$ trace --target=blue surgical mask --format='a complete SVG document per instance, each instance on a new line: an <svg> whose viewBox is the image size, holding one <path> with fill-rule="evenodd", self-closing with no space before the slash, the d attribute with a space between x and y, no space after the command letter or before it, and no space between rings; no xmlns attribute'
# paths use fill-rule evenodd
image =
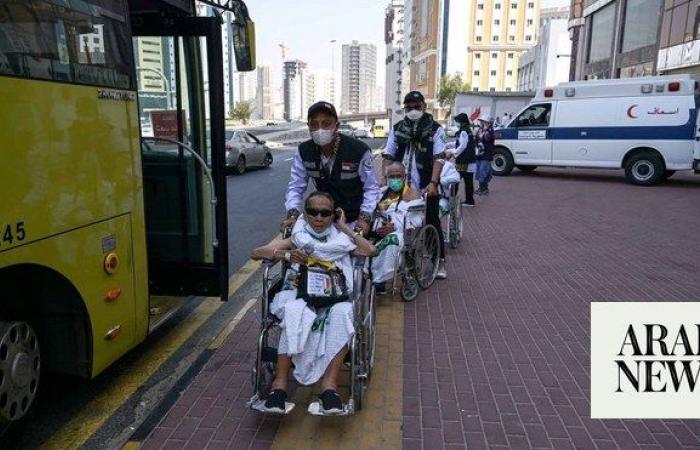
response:
<svg viewBox="0 0 700 450"><path fill-rule="evenodd" d="M396 178L392 178L388 180L388 188L395 192L399 192L403 189L404 185L404 183L403 179Z"/></svg>

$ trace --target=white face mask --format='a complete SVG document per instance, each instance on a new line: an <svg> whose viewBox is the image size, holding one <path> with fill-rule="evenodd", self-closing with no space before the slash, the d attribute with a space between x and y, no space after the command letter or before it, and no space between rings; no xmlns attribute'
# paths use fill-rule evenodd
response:
<svg viewBox="0 0 700 450"><path fill-rule="evenodd" d="M424 112L422 111L414 109L406 113L406 117L410 120L413 121L417 121L421 119L424 114Z"/></svg>
<svg viewBox="0 0 700 450"><path fill-rule="evenodd" d="M307 224L305 224L305 231L315 238L318 239L324 239L328 237L331 233L331 226L327 227L327 228L320 232L316 231L307 221Z"/></svg>
<svg viewBox="0 0 700 450"><path fill-rule="evenodd" d="M335 130L331 129L330 130L322 129L311 132L311 137L316 144L320 146L324 146L330 143L333 139L335 135Z"/></svg>

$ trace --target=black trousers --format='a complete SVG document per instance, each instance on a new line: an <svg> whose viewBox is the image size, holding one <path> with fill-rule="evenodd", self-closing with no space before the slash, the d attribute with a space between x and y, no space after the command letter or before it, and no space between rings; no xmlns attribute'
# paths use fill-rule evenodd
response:
<svg viewBox="0 0 700 450"><path fill-rule="evenodd" d="M465 194L464 201L469 204L475 204L473 193L474 195L474 173L470 172L459 172L461 177L464 182L464 188Z"/></svg>
<svg viewBox="0 0 700 450"><path fill-rule="evenodd" d="M437 230L439 236L440 246L440 258L445 258L445 246L444 237L440 221L439 212L439 194L434 196L427 196L426 207L426 223L434 226Z"/></svg>

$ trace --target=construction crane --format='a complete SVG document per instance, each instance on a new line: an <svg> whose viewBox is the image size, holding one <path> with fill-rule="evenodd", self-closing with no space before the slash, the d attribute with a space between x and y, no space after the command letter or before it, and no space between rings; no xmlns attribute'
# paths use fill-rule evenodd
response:
<svg viewBox="0 0 700 450"><path fill-rule="evenodd" d="M288 48L285 44L281 43L277 45L280 47L282 62L284 62L286 58L286 53Z"/></svg>

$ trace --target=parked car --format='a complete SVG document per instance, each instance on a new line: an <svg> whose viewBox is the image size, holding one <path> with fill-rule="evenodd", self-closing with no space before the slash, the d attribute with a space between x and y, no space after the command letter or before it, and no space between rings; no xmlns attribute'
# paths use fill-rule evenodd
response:
<svg viewBox="0 0 700 450"><path fill-rule="evenodd" d="M267 121L266 126L275 126L278 125L274 122L268 122Z"/></svg>
<svg viewBox="0 0 700 450"><path fill-rule="evenodd" d="M374 138L386 138L387 134L385 129L383 125L374 125L371 130L371 134L372 134Z"/></svg>
<svg viewBox="0 0 700 450"><path fill-rule="evenodd" d="M254 166L266 168L272 166L273 158L270 149L264 140L260 140L256 137L248 132L241 130L226 130L226 139L225 143L226 155L226 170L239 175L244 173L248 167Z"/></svg>
<svg viewBox="0 0 700 450"><path fill-rule="evenodd" d="M372 132L366 129L362 128L356 128L354 136L357 138L374 138L374 136Z"/></svg>
<svg viewBox="0 0 700 450"><path fill-rule="evenodd" d="M339 127L338 131L342 134L344 134L348 136L355 137L355 130L351 125L347 124L340 124Z"/></svg>

